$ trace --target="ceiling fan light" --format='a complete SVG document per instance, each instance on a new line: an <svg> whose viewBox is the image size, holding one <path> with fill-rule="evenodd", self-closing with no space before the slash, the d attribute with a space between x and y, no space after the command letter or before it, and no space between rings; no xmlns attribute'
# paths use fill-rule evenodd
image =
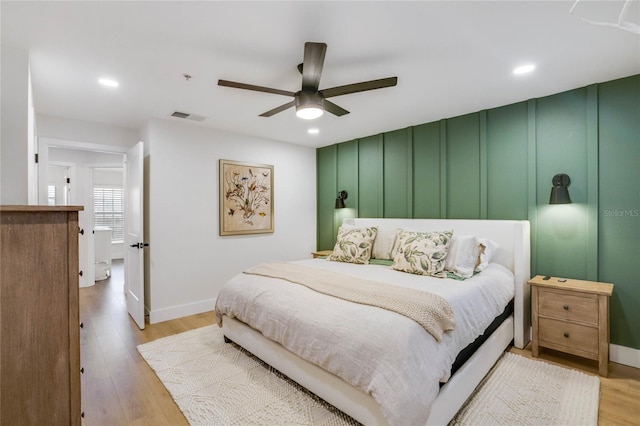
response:
<svg viewBox="0 0 640 426"><path fill-rule="evenodd" d="M297 117L308 120L316 119L323 115L324 112L322 108L314 105L308 105L306 106L302 106L296 107L296 113Z"/></svg>
<svg viewBox="0 0 640 426"><path fill-rule="evenodd" d="M296 115L300 118L308 120L319 118L324 112L324 105L322 96L317 92L302 91L297 93L295 97Z"/></svg>

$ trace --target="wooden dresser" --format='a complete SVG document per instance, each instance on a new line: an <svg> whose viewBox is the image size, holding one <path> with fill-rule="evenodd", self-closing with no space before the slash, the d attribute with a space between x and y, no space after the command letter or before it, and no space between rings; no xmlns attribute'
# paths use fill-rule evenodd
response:
<svg viewBox="0 0 640 426"><path fill-rule="evenodd" d="M81 425L79 315L78 212L84 209L80 206L0 206L0 425Z"/></svg>
<svg viewBox="0 0 640 426"><path fill-rule="evenodd" d="M533 322L532 355L538 358L540 346L599 361L599 375L606 377L608 373L609 343L609 299L613 290L613 284L551 277L545 280L543 276L537 276L528 281L532 288L532 318Z"/></svg>

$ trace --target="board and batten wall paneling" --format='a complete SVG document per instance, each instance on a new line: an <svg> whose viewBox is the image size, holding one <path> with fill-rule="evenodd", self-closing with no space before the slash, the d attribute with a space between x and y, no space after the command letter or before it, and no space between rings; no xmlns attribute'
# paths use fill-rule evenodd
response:
<svg viewBox="0 0 640 426"><path fill-rule="evenodd" d="M537 223L537 265L539 274L566 277L586 277L587 267L586 249L588 240L587 191L587 90L583 88L539 99L536 103L537 195L538 214ZM559 173L566 173L571 179L569 191L573 203L566 205L548 205L553 176Z"/></svg>
<svg viewBox="0 0 640 426"><path fill-rule="evenodd" d="M359 139L358 148L358 189L359 187L358 217L364 217L379 218L384 216L384 173L383 169L384 159L384 147L382 135L377 135Z"/></svg>
<svg viewBox="0 0 640 426"><path fill-rule="evenodd" d="M317 181L317 249L332 249L335 241L334 228L335 202L337 191L337 145L333 145L317 149L316 153Z"/></svg>
<svg viewBox="0 0 640 426"><path fill-rule="evenodd" d="M528 216L528 173L527 104L523 102L487 111L487 148L487 218L499 220L509 219L526 220Z"/></svg>
<svg viewBox="0 0 640 426"><path fill-rule="evenodd" d="M455 219L460 218L477 219L481 218L480 209L480 190L481 186L480 163L480 118L478 113L447 119L446 153L447 169L447 218Z"/></svg>
<svg viewBox="0 0 640 426"><path fill-rule="evenodd" d="M412 217L412 156L411 129L402 129L383 134L384 146L384 217L391 218L401 218Z"/></svg>
<svg viewBox="0 0 640 426"><path fill-rule="evenodd" d="M413 190L413 218L440 218L441 208L440 197L441 179L440 172L441 168L440 159L440 122L435 122L414 127L413 132L413 177L414 181Z"/></svg>
<svg viewBox="0 0 640 426"><path fill-rule="evenodd" d="M338 191L345 190L348 192L348 197L344 204L349 208L357 210L358 206L358 141L354 140L337 145L337 186L336 197Z"/></svg>
<svg viewBox="0 0 640 426"><path fill-rule="evenodd" d="M611 300L611 341L621 345L640 349L640 335L638 325L640 322L640 200L640 76L599 84L599 165L600 175L598 240L599 264L599 280L612 283L616 285Z"/></svg>

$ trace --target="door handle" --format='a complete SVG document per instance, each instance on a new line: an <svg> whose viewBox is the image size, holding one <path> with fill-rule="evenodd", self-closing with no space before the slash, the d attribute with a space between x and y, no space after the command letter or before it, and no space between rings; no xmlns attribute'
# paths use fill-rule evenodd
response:
<svg viewBox="0 0 640 426"><path fill-rule="evenodd" d="M141 249L149 246L149 243L145 243L139 242L141 243L131 244L130 247Z"/></svg>

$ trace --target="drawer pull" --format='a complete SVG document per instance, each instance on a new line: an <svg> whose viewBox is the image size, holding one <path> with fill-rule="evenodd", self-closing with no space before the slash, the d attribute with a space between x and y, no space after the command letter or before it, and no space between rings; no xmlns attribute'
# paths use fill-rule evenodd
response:
<svg viewBox="0 0 640 426"><path fill-rule="evenodd" d="M564 332L563 335L565 338L569 338L570 336L571 335L567 332Z"/></svg>
<svg viewBox="0 0 640 426"><path fill-rule="evenodd" d="M563 308L564 310L568 311L569 310L569 306L568 305L564 305Z"/></svg>
<svg viewBox="0 0 640 426"><path fill-rule="evenodd" d="M84 369L82 366L80 370L81 374L84 374Z"/></svg>

